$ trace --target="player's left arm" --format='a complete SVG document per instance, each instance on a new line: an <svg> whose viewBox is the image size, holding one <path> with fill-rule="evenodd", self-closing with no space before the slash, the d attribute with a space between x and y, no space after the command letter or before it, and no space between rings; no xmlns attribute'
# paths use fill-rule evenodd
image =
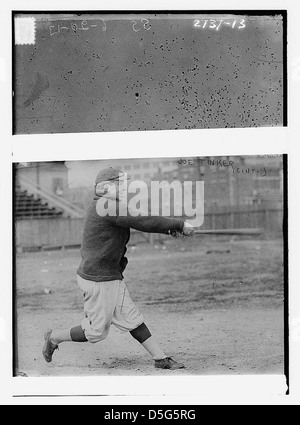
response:
<svg viewBox="0 0 300 425"><path fill-rule="evenodd" d="M175 232L183 232L185 227L185 223L183 220L156 216L133 216L129 214L125 216L118 216L115 224L121 227L130 228L141 231L150 233L154 233L171 234Z"/></svg>
<svg viewBox="0 0 300 425"><path fill-rule="evenodd" d="M185 221L181 219L168 218L164 217L154 216L133 216L128 213L126 216L118 216L116 222L118 226L130 228L144 232L170 234L175 237L179 234L182 234L186 236L193 236L194 232L192 225Z"/></svg>

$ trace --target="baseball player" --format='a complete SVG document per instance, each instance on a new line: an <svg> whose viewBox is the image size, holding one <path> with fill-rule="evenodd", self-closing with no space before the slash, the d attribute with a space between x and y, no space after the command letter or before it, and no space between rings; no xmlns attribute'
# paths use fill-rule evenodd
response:
<svg viewBox="0 0 300 425"><path fill-rule="evenodd" d="M127 250L126 245L130 239L130 228L145 232L169 234L175 237L179 234L191 237L194 233L192 226L183 220L154 216L132 216L129 210L121 211L123 195L127 188L127 175L121 171L111 168L107 168L98 173L95 184L95 195L88 209L84 227L82 248L81 252L82 260L77 273L77 280L84 297L84 309L85 317L81 324L71 329L61 330L48 330L45 334L45 343L43 349L43 356L47 363L52 362L53 355L61 343L68 342L82 343L86 342L97 343L106 338L112 324L124 332L129 332L148 352L154 361L155 368L168 369L180 369L186 367L164 353L150 332L139 309L132 300L125 283L123 274L128 262L125 256ZM99 215L97 204L100 200L115 200L117 207L116 214Z"/></svg>

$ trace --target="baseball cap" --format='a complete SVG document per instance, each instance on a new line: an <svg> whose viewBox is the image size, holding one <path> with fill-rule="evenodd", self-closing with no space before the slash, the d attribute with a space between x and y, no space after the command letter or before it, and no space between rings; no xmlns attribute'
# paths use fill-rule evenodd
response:
<svg viewBox="0 0 300 425"><path fill-rule="evenodd" d="M100 171L97 176L95 181L96 185L101 182L106 181L122 180L126 180L130 178L127 174L120 170L116 169L112 167L110 167Z"/></svg>

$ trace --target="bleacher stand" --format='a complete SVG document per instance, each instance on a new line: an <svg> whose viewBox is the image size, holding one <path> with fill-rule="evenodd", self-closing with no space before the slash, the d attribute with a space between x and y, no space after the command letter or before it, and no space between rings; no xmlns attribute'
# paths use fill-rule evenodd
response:
<svg viewBox="0 0 300 425"><path fill-rule="evenodd" d="M45 202L40 198L30 194L25 190L23 191L17 187L15 195L15 206L14 210L15 214L15 219L19 220L32 219L48 219L61 217L63 215L63 211L56 208L50 208L47 202Z"/></svg>

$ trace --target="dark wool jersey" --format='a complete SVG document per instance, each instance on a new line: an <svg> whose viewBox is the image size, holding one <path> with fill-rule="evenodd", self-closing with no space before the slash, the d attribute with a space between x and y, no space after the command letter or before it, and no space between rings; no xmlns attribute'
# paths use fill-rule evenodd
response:
<svg viewBox="0 0 300 425"><path fill-rule="evenodd" d="M82 260L78 270L78 275L84 279L98 282L105 281L122 280L124 271L127 265L128 261L125 255L127 250L126 246L130 238L130 228L145 232L167 234L171 231L181 231L184 226L184 221L176 219L154 216L140 216L134 217L129 214L110 216L112 215L102 216L98 215L96 207L98 198L95 198L91 203L88 209L83 232L83 240L81 252Z"/></svg>

